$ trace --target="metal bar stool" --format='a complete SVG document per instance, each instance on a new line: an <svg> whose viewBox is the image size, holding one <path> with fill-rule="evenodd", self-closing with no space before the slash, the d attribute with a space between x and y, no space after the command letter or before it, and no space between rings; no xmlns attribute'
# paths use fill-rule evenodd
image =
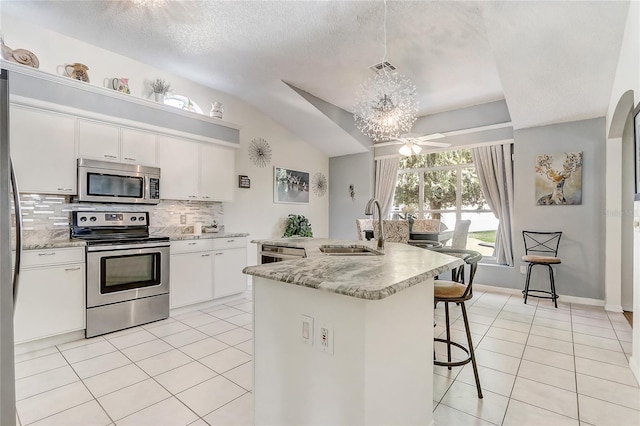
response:
<svg viewBox="0 0 640 426"><path fill-rule="evenodd" d="M434 365L447 366L449 370L453 367L461 366L471 362L473 367L474 374L477 390L478 398L483 398L470 330L466 309L465 302L473 297L472 290L472 284L477 268L477 264L482 258L482 254L476 251L463 249L445 248L431 249L437 252L462 258L470 268L469 281L465 286L464 281L464 265L452 270L452 281L438 279L434 283L434 303L444 302L446 327L446 339L436 338L433 341L447 344L447 361L439 361L435 359L435 350L434 353ZM449 308L449 303L455 303L460 305L466 333L467 341L467 347L451 340ZM458 347L467 354L467 358L461 361L452 361L451 352L451 346Z"/></svg>
<svg viewBox="0 0 640 426"><path fill-rule="evenodd" d="M558 296L556 292L554 276L552 265L561 263L561 259L557 257L558 248L562 232L544 232L522 231L525 247L525 254L522 258L523 261L528 263L525 286L522 292L524 297L524 302L526 305L528 296L553 300L556 309ZM532 268L537 265L546 266L548 269L550 284L550 291L529 288Z"/></svg>

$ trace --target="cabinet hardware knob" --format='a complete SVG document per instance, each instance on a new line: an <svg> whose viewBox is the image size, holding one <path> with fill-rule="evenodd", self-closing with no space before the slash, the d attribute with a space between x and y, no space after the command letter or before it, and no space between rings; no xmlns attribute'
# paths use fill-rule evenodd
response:
<svg viewBox="0 0 640 426"><path fill-rule="evenodd" d="M114 159L118 157L111 155L106 155L105 153L104 157L106 158L110 158Z"/></svg>
<svg viewBox="0 0 640 426"><path fill-rule="evenodd" d="M208 257L211 255L209 254L203 254L200 256L204 257Z"/></svg>
<svg viewBox="0 0 640 426"><path fill-rule="evenodd" d="M39 256L51 256L56 254L56 252L48 252L44 253L38 253Z"/></svg>
<svg viewBox="0 0 640 426"><path fill-rule="evenodd" d="M190 242L190 243L187 244L189 245L195 245L198 243L194 242Z"/></svg>
<svg viewBox="0 0 640 426"><path fill-rule="evenodd" d="M224 254L220 252L219 252L214 254L217 256L222 255Z"/></svg>
<svg viewBox="0 0 640 426"><path fill-rule="evenodd" d="M125 157L123 158L126 160L133 161L137 161L136 160L135 158Z"/></svg>
<svg viewBox="0 0 640 426"><path fill-rule="evenodd" d="M207 199L212 198L208 196L204 196L201 198L206 198Z"/></svg>
<svg viewBox="0 0 640 426"><path fill-rule="evenodd" d="M226 241L229 243L234 242L236 241L233 239L231 239Z"/></svg>
<svg viewBox="0 0 640 426"><path fill-rule="evenodd" d="M70 188L57 188L58 191L72 191L72 189Z"/></svg>
<svg viewBox="0 0 640 426"><path fill-rule="evenodd" d="M72 271L79 270L82 268L80 267L75 267L73 268L65 268L65 271Z"/></svg>

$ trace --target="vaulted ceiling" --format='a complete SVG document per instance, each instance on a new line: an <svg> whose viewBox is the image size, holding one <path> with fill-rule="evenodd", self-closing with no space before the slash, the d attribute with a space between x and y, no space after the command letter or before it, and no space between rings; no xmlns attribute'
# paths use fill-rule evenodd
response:
<svg viewBox="0 0 640 426"><path fill-rule="evenodd" d="M384 3L380 1L184 1L153 0L108 1L2 0L2 20L13 14L41 26L139 60L244 100L331 156L366 151L366 143L343 129L327 109L351 111L359 85L374 74L368 67L381 61L384 55L383 30ZM515 129L602 116L606 114L628 10L627 1L387 1L387 59L417 86L421 116L505 99ZM325 102L320 109L299 91Z"/></svg>

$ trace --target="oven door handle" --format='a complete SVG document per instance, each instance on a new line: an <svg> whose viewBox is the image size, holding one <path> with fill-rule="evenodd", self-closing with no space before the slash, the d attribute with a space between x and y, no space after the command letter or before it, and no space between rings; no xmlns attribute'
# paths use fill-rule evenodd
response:
<svg viewBox="0 0 640 426"><path fill-rule="evenodd" d="M170 247L170 243L164 244L153 243L132 244L108 245L87 246L87 252L96 252L118 250L138 249L145 248L166 248Z"/></svg>

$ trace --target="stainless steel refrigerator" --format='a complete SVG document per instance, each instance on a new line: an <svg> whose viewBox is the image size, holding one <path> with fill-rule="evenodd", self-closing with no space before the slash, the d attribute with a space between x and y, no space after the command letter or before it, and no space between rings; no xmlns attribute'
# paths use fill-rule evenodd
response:
<svg viewBox="0 0 640 426"><path fill-rule="evenodd" d="M16 421L15 406L15 379L13 314L20 268L21 242L22 232L20 207L15 179L10 157L9 124L9 72L1 68L0 75L0 425L9 425L14 426ZM11 232L12 224L12 211L15 215L16 227L16 233L15 243L12 242ZM15 265L12 259L12 251L16 248Z"/></svg>

